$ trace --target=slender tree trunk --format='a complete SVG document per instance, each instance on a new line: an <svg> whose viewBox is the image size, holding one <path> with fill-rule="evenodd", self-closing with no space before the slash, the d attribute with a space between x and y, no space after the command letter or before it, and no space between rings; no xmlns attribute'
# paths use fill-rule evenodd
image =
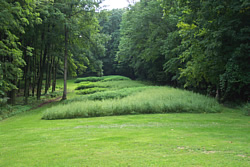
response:
<svg viewBox="0 0 250 167"><path fill-rule="evenodd" d="M46 73L46 79L45 90L45 94L47 94L49 87L49 76L50 70L49 72L50 66L50 62L49 64L50 58L49 54L47 60Z"/></svg>
<svg viewBox="0 0 250 167"><path fill-rule="evenodd" d="M52 87L51 86L51 81L52 75L53 65L54 61L53 63L53 59L51 56L51 59L49 71L48 85L48 88Z"/></svg>
<svg viewBox="0 0 250 167"><path fill-rule="evenodd" d="M67 51L68 47L68 32L66 24L65 25L65 47L64 62L64 88L62 100L66 100L67 98L67 63L68 51L67 53L68 49Z"/></svg>
<svg viewBox="0 0 250 167"><path fill-rule="evenodd" d="M220 98L220 86L218 84L216 87L216 97L215 95L216 100L218 100L219 102Z"/></svg>
<svg viewBox="0 0 250 167"><path fill-rule="evenodd" d="M56 62L54 57L54 61L53 74L53 79L52 88L52 92L54 92L56 88L56 79L57 69L57 65L59 61L59 60Z"/></svg>
<svg viewBox="0 0 250 167"><path fill-rule="evenodd" d="M219 89L217 87L216 93L216 97L215 97L218 101L220 98L219 93Z"/></svg>
<svg viewBox="0 0 250 167"><path fill-rule="evenodd" d="M36 55L34 55L33 58L33 76L32 80L33 78L32 87L32 95L34 98L35 94L36 80L37 71L36 70Z"/></svg>
<svg viewBox="0 0 250 167"><path fill-rule="evenodd" d="M15 105L16 103L16 91L17 93L16 89L12 89L12 90L8 92L8 98L9 96L8 104ZM17 80L14 80L13 83L15 86L17 84Z"/></svg>
<svg viewBox="0 0 250 167"><path fill-rule="evenodd" d="M24 102L26 104L28 104L29 91L30 81L30 56L25 55L27 56L27 68L25 76L25 86L24 97L25 95Z"/></svg>
<svg viewBox="0 0 250 167"><path fill-rule="evenodd" d="M40 73L38 82L37 93L37 100L40 100L42 87L43 76L44 70L44 66L46 61L47 51L47 46L46 44L44 51L43 58L40 68ZM42 55L41 56L42 58Z"/></svg>
<svg viewBox="0 0 250 167"><path fill-rule="evenodd" d="M20 93L21 87L21 82L19 78L18 80L18 93Z"/></svg>

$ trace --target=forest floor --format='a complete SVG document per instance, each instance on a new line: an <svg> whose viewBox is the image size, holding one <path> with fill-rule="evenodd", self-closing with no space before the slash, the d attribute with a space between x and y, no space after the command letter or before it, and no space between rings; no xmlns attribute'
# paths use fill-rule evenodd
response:
<svg viewBox="0 0 250 167"><path fill-rule="evenodd" d="M250 118L244 115L242 111L237 109L231 109L223 107L221 113L205 114L181 113L114 116L87 118L70 119L46 120L41 119L44 112L52 107L62 104L60 100L39 107L33 110L21 113L17 115L6 119L0 122L0 166L52 166L143 166L210 166L226 166L233 167L237 166L246 167L250 166ZM69 83L69 90L73 91L75 87L72 80ZM75 92L69 94L68 99L76 97Z"/></svg>
<svg viewBox="0 0 250 167"><path fill-rule="evenodd" d="M45 105L49 104L53 102L57 102L57 101L61 100L62 96L58 96L60 97L56 97L56 98L45 101L37 106L34 107L29 110L33 110L44 106Z"/></svg>

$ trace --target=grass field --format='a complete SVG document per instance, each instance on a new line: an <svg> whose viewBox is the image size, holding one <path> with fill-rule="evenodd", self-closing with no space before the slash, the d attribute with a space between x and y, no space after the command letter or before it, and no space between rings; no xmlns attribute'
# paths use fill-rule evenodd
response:
<svg viewBox="0 0 250 167"><path fill-rule="evenodd" d="M40 166L49 166L53 167L58 166L125 166L123 167L132 166L172 166L209 167L213 166L230 167L246 167L250 166L250 121L249 117L244 115L242 111L235 109L229 109L224 107L220 107L220 113L209 114L205 113L198 114L190 113L157 114L114 116L56 120L45 120L41 119L45 110L60 106L62 102L56 102L34 110L28 111L9 118L0 122L0 166ZM72 79L69 83L69 100L81 97L76 95L74 89L77 87Z"/></svg>
<svg viewBox="0 0 250 167"><path fill-rule="evenodd" d="M221 107L215 99L188 91L173 88L165 86L149 86L151 84L125 79L115 76L110 78L106 77L100 81L95 77L82 78L76 80L78 84L75 84L76 94L81 95L71 99L62 104L56 106L46 110L42 118L51 120L54 119L82 118L93 117L119 115L144 114L169 113L180 113L184 112L201 113L215 113L221 111ZM82 81L79 84L78 81Z"/></svg>

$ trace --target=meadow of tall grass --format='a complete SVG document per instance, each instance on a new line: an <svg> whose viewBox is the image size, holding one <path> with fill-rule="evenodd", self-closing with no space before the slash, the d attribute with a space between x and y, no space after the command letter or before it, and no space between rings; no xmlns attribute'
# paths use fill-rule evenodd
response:
<svg viewBox="0 0 250 167"><path fill-rule="evenodd" d="M141 91L136 91L135 87L119 89L120 85L113 81L104 83L108 85L112 85L113 90L109 91L101 92L86 96L82 96L75 98L71 99L70 101L48 109L44 113L42 119L55 119L76 118L91 117L108 116L117 115L140 114L169 113L180 113L184 112L193 113L214 113L220 111L220 106L216 100L212 98L188 91L173 88L164 86L147 86L140 83L142 87L136 87ZM135 84L135 81L126 81L127 86ZM114 88L116 83L117 87L115 90ZM119 99L119 96L124 97ZM100 100L102 101L95 101Z"/></svg>
<svg viewBox="0 0 250 167"><path fill-rule="evenodd" d="M136 93L143 90L147 88L146 86L142 87L138 87L124 88L116 90L112 89L111 90L101 91L95 93L82 96L78 96L67 100L62 103L66 104L79 101L94 100L98 100L115 99L120 99ZM86 90L88 90L87 88Z"/></svg>
<svg viewBox="0 0 250 167"><path fill-rule="evenodd" d="M96 77L92 76L94 77L77 78L75 81L75 83L79 83L88 81L92 82L103 81L103 82L110 81L127 80L131 80L130 78L123 76L116 75L112 75L110 76Z"/></svg>

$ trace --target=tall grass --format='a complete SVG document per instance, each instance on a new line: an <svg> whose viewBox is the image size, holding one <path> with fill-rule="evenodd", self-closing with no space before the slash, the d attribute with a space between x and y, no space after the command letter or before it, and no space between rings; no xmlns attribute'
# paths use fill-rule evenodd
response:
<svg viewBox="0 0 250 167"><path fill-rule="evenodd" d="M95 77L91 77L79 78L76 79L75 83L85 82L88 81L92 82L103 81L103 82L110 81L126 80L131 80L130 78L122 76L114 75L110 75L112 76Z"/></svg>
<svg viewBox="0 0 250 167"><path fill-rule="evenodd" d="M119 81L114 81L98 82L83 82L78 85L75 89L78 90L93 88L105 88L114 89L112 90L117 89L127 88L136 87L142 87L146 85L146 84L139 81L122 80L117 80Z"/></svg>
<svg viewBox="0 0 250 167"><path fill-rule="evenodd" d="M74 102L84 101L89 100L99 100L116 99L121 99L130 95L134 94L143 90L147 88L145 87L134 87L130 88L127 88L115 90L108 90L103 92L99 92L92 94L80 96L64 101L65 105L66 104Z"/></svg>
<svg viewBox="0 0 250 167"><path fill-rule="evenodd" d="M77 95L81 95L92 94L97 92L101 92L107 90L107 88L103 88L93 87L94 88L83 89L76 92Z"/></svg>
<svg viewBox="0 0 250 167"><path fill-rule="evenodd" d="M96 83L90 82L83 82L74 89L77 90L78 90L91 88L98 87Z"/></svg>
<svg viewBox="0 0 250 167"><path fill-rule="evenodd" d="M211 98L198 94L187 91L166 87L149 87L142 91L126 97L122 99L115 99L99 101L93 101L89 100L81 102L73 102L68 104L64 104L48 109L43 115L43 119L56 119L75 118L92 117L107 116L116 115L139 114L166 113L179 113L183 112L200 113L214 113L220 111L220 106L215 99Z"/></svg>

